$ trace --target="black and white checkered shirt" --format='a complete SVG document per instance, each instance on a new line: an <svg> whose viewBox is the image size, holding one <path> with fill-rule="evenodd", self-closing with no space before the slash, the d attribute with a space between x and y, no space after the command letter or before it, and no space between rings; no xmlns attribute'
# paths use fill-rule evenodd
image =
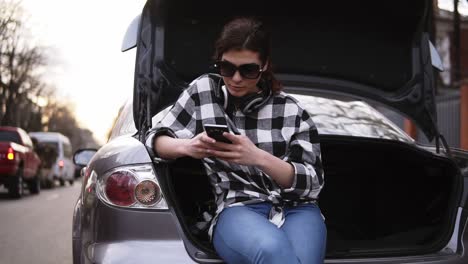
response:
<svg viewBox="0 0 468 264"><path fill-rule="evenodd" d="M283 92L275 94L258 110L246 115L239 110L228 115L223 106L219 104L214 89L218 89L215 81L207 75L202 75L191 83L189 87L183 92L167 114L150 131L147 137L147 145L152 147L156 135L164 134L179 138L189 139L204 131L203 124L216 124L227 125L232 132L247 136L256 146L293 165L294 169L294 178L293 185L286 189L282 188L268 175L256 167L240 165L213 158L204 158L203 162L215 195L217 210L213 219L207 218L207 222L211 223L208 234L212 237L212 229L220 212L227 207L268 201L275 205L270 213L270 221L279 226L285 221L282 212L282 205L289 203L294 204L315 202L324 184L324 180L317 129L311 117L295 99Z"/></svg>

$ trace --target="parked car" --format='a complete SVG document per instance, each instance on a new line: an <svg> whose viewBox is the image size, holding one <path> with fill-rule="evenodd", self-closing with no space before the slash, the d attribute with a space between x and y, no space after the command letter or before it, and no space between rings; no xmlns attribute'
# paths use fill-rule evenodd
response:
<svg viewBox="0 0 468 264"><path fill-rule="evenodd" d="M467 219L468 152L449 147L437 127L434 99L434 71L441 68L440 59L430 41L432 1L387 1L341 2L319 1L312 4L306 1L271 2L262 0L226 2L212 1L148 0L140 16L133 21L124 40L123 51L136 45L135 80L133 96L120 113L112 131L110 140L89 159L81 163L85 165L82 191L78 197L73 216L73 263L222 263L205 233L196 233L195 227L212 202L211 189L203 167L197 159L184 158L168 163L154 157L152 150L145 146L145 136L193 79L210 70L210 61L214 41L223 24L234 15L256 14L272 26L275 69L287 92L296 97L312 115L319 130L325 176L325 186L320 195L320 205L328 229L326 263L465 263L462 237ZM436 146L425 146L416 142L370 105L383 105L413 120Z"/></svg>
<svg viewBox="0 0 468 264"><path fill-rule="evenodd" d="M24 130L18 127L4 126L0 126L0 185L4 185L8 190L10 196L14 198L21 198L24 192L24 184L26 183L31 193L36 194L40 193L39 175L41 163L41 161L34 149L32 140Z"/></svg>
<svg viewBox="0 0 468 264"><path fill-rule="evenodd" d="M67 180L71 186L74 182L74 176L75 166L72 160L72 151L69 138L62 134L57 132L30 132L29 135L37 140L43 151L41 152L44 159L48 161L44 163L41 175L41 182L44 186L49 188L54 186L54 181L59 180L61 186L64 186Z"/></svg>

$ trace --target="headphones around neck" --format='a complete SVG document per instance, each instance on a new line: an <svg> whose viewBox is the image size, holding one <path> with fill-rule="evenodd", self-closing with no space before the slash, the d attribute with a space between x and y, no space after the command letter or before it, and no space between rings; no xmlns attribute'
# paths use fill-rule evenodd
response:
<svg viewBox="0 0 468 264"><path fill-rule="evenodd" d="M250 94L244 96L236 101L237 106L244 115L249 114L257 110L267 103L270 98L272 94L271 88L265 82L261 80L261 88L258 93ZM221 76L217 75L216 78L218 78L216 87L215 88L215 95L217 96L218 102L222 105L226 111L230 105L234 103L232 99L233 96L229 94L228 90L224 84Z"/></svg>

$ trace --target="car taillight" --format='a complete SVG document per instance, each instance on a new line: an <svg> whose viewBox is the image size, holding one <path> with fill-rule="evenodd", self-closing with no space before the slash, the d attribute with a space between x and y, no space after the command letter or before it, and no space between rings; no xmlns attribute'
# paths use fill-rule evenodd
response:
<svg viewBox="0 0 468 264"><path fill-rule="evenodd" d="M169 209L163 196L162 191L151 164L143 164L139 165L124 166L114 169L106 173L102 177L98 176L97 185L97 192L101 200L111 205L128 208L153 209Z"/></svg>
<svg viewBox="0 0 468 264"><path fill-rule="evenodd" d="M139 202L145 205L152 205L158 202L161 198L161 192L159 186L154 182L149 180L145 180L137 184L135 191L135 196L138 201Z"/></svg>
<svg viewBox="0 0 468 264"><path fill-rule="evenodd" d="M135 187L137 183L136 179L131 172L127 171L118 171L111 174L106 180L105 193L109 200L113 203L117 205L124 206L129 206L135 203Z"/></svg>
<svg viewBox="0 0 468 264"><path fill-rule="evenodd" d="M15 158L14 150L10 147L9 149L8 147L7 159L10 160L14 160Z"/></svg>

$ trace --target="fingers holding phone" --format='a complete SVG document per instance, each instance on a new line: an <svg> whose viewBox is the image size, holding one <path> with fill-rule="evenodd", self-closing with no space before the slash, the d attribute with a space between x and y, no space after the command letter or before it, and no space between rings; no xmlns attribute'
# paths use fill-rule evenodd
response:
<svg viewBox="0 0 468 264"><path fill-rule="evenodd" d="M225 125L209 124L205 124L204 127L206 133L209 137L214 139L218 142L229 143L227 144L232 144L232 141L231 141L223 135L224 132L229 133L229 130L227 126Z"/></svg>
<svg viewBox="0 0 468 264"><path fill-rule="evenodd" d="M223 125L214 125L208 124L204 125L206 134L211 138L215 139L217 143L212 143L213 148L207 151L215 157L226 161L244 165L257 165L262 155L263 151L255 146L247 136L237 135L230 133L228 127Z"/></svg>
<svg viewBox="0 0 468 264"><path fill-rule="evenodd" d="M191 139L187 139L187 143L185 146L186 151L186 155L199 159L209 157L212 155L209 151L213 149L213 143L214 143L206 133L200 133Z"/></svg>

